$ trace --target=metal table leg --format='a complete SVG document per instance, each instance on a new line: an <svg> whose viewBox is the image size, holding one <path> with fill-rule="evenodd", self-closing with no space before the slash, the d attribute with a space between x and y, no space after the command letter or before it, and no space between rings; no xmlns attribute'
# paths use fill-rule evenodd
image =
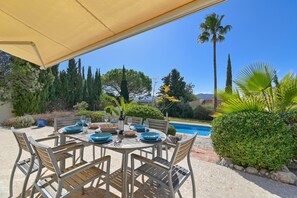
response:
<svg viewBox="0 0 297 198"><path fill-rule="evenodd" d="M123 174L122 189L123 190L122 193L122 197L124 198L128 197L128 185L127 180L128 164L128 157L129 153L128 151L124 151L123 154Z"/></svg>
<svg viewBox="0 0 297 198"><path fill-rule="evenodd" d="M157 155L158 157L162 157L162 144L158 144L156 145L157 147Z"/></svg>
<svg viewBox="0 0 297 198"><path fill-rule="evenodd" d="M66 137L62 132L60 135L60 145L64 145L66 142ZM62 159L60 162L60 169L63 170L65 169L65 159Z"/></svg>

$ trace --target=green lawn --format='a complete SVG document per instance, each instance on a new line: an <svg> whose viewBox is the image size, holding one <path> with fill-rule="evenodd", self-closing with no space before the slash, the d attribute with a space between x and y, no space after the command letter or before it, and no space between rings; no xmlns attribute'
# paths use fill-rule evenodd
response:
<svg viewBox="0 0 297 198"><path fill-rule="evenodd" d="M206 124L211 124L211 121L207 121L194 119L186 119L182 118L168 117L168 120L171 121L182 122L191 123Z"/></svg>

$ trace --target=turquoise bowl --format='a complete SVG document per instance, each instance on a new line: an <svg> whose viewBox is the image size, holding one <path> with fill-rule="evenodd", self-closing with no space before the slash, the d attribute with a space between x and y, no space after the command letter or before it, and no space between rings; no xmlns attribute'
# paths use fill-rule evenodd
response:
<svg viewBox="0 0 297 198"><path fill-rule="evenodd" d="M144 138L142 139L149 140L155 140L159 138L160 136L160 134L155 132L145 132L140 135Z"/></svg>
<svg viewBox="0 0 297 198"><path fill-rule="evenodd" d="M97 133L93 134L89 137L95 142L107 141L111 136L112 138L112 134L110 133Z"/></svg>

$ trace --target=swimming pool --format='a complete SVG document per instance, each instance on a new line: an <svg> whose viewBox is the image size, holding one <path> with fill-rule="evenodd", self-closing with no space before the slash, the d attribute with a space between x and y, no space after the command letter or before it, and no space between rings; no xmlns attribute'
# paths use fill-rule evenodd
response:
<svg viewBox="0 0 297 198"><path fill-rule="evenodd" d="M197 132L198 132L198 135L203 136L209 136L211 132L211 127L207 126L196 125L184 123L174 123L170 122L170 125L174 126L176 129L176 131L180 133L193 134Z"/></svg>

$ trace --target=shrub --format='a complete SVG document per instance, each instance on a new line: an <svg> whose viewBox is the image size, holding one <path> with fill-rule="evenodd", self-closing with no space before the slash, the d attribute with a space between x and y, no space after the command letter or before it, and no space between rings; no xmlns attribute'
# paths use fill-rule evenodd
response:
<svg viewBox="0 0 297 198"><path fill-rule="evenodd" d="M84 110L82 111L80 111L76 113L76 115L81 116L83 115L92 119L90 120L93 122L103 122L103 119L102 118L104 114L105 116L106 112L102 111L96 111L98 112Z"/></svg>
<svg viewBox="0 0 297 198"><path fill-rule="evenodd" d="M293 134L294 145L295 149L294 153L295 155L295 160L297 157L297 111L289 111L291 112L280 113L280 115L283 119L285 123L289 126L290 130L292 130Z"/></svg>
<svg viewBox="0 0 297 198"><path fill-rule="evenodd" d="M165 120L164 119L164 117L161 111L158 109L154 107L141 105L131 105L133 106L129 106L124 113L125 113L125 116L131 116L138 117L142 117L144 120L148 118L157 119Z"/></svg>
<svg viewBox="0 0 297 198"><path fill-rule="evenodd" d="M88 107L89 106L87 102L83 101L79 103L78 103L72 107L76 110L79 111L81 111L86 110Z"/></svg>
<svg viewBox="0 0 297 198"><path fill-rule="evenodd" d="M16 119L17 118L10 118L6 120L5 119L2 123L1 121L1 126L6 127L13 127L15 125Z"/></svg>
<svg viewBox="0 0 297 198"><path fill-rule="evenodd" d="M176 134L176 128L174 126L170 125L169 124L168 131L168 135L170 135L175 136Z"/></svg>
<svg viewBox="0 0 297 198"><path fill-rule="evenodd" d="M192 107L188 104L186 104L182 106L182 118L193 118L193 111Z"/></svg>
<svg viewBox="0 0 297 198"><path fill-rule="evenodd" d="M278 170L283 164L287 164L293 156L294 151L293 138L292 139L293 133L278 114L266 112L240 112L236 113L225 114L213 121L212 128L211 139L212 139L215 151L220 155L224 157L232 158L236 164L244 166L249 166L257 168L266 168L269 170Z"/></svg>
<svg viewBox="0 0 297 198"><path fill-rule="evenodd" d="M202 120L213 120L213 117L210 116L213 114L213 111L206 107L200 105L196 107L193 112L193 116L195 119Z"/></svg>
<svg viewBox="0 0 297 198"><path fill-rule="evenodd" d="M54 122L54 118L57 117L68 117L76 115L73 113L75 112L67 111L55 111L53 112L49 112L42 114L36 114L32 115L36 122L36 120L44 119L47 120L47 125L49 126L53 126Z"/></svg>
<svg viewBox="0 0 297 198"><path fill-rule="evenodd" d="M57 111L53 112L50 112L42 114L36 114L32 115L32 116L35 121L38 120L43 119L47 120L47 125L49 126L53 126L55 116L56 117L67 117L76 115L73 113L75 112L65 111ZM7 127L11 127L16 125L16 118L9 118L1 123L2 126Z"/></svg>
<svg viewBox="0 0 297 198"><path fill-rule="evenodd" d="M21 128L30 127L34 122L35 124L35 122L34 118L30 115L26 115L22 116L18 116L16 117L14 127L17 128Z"/></svg>

